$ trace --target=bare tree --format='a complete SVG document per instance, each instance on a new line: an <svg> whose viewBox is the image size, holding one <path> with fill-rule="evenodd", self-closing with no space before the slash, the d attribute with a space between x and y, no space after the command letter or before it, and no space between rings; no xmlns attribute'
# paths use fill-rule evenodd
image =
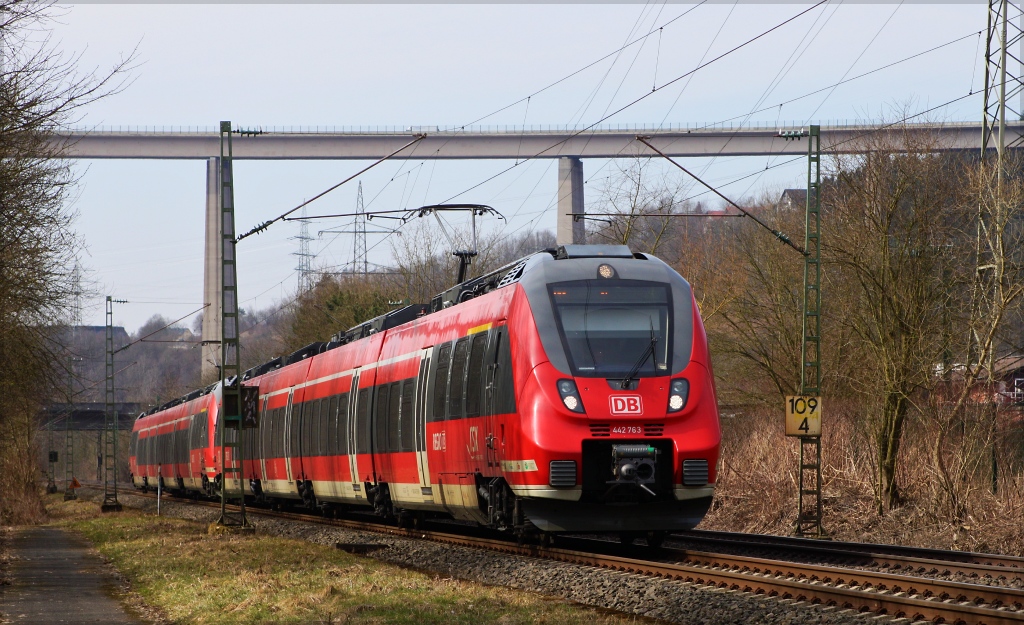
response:
<svg viewBox="0 0 1024 625"><path fill-rule="evenodd" d="M105 73L78 71L79 57L59 53L46 33L56 11L50 2L0 2L0 421L0 454L6 469L0 478L0 519L26 518L27 511L38 510L32 473L9 470L14 466L34 467L33 456L16 443L24 439L41 400L46 394L64 360L55 327L65 323L75 288L71 274L81 243L72 230L75 215L68 203L76 181L68 161L61 158L68 146L57 139L59 131L79 119L81 108L121 89L132 58L121 60ZM30 398L16 389L33 389Z"/></svg>
<svg viewBox="0 0 1024 625"><path fill-rule="evenodd" d="M608 214L608 218L595 218L588 229L588 240L597 243L614 243L628 245L632 250L658 255L672 263L682 251L677 244L681 235L687 232L691 224L686 220L669 216L681 212L701 212L701 205L684 201L687 187L678 175L667 175L657 166L661 161L644 157L615 162L616 172L606 178L595 206L596 212Z"/></svg>
<svg viewBox="0 0 1024 625"><path fill-rule="evenodd" d="M900 451L906 422L922 393L935 387L934 367L948 347L946 327L951 296L947 283L961 257L962 234L967 224L961 202L963 187L962 163L954 156L936 152L936 141L915 139L898 131L894 134L870 135L862 140L857 155L833 155L829 174L835 179L827 199L824 239L832 283L842 285L850 297L831 299L840 305L830 312L840 315L863 349L864 359L860 374L851 378L851 387L869 404L869 424L876 448L878 472L877 497L878 512L896 507L902 502L897 480Z"/></svg>

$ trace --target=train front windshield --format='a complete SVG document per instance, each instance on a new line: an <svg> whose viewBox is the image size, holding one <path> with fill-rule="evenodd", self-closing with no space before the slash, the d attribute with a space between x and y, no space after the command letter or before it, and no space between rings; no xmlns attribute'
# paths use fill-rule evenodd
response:
<svg viewBox="0 0 1024 625"><path fill-rule="evenodd" d="M634 377L665 376L670 372L672 300L669 286L661 283L606 279L576 281L548 284L548 290L553 306L560 336L574 375L584 377L622 378L632 373Z"/></svg>

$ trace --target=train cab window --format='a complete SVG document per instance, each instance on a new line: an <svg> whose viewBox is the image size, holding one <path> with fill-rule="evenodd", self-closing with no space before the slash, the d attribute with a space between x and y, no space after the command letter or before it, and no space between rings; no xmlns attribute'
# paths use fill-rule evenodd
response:
<svg viewBox="0 0 1024 625"><path fill-rule="evenodd" d="M364 388L359 390L357 397L357 404L355 410L355 417L356 421L355 428L355 453L359 454L371 452L371 396L371 388Z"/></svg>
<svg viewBox="0 0 1024 625"><path fill-rule="evenodd" d="M387 445L386 450L389 452L396 452L400 451L400 426L401 382L395 382L389 385L389 394L387 418Z"/></svg>
<svg viewBox="0 0 1024 625"><path fill-rule="evenodd" d="M454 419L463 418L463 402L465 391L465 377L469 345L469 337L463 337L456 342L456 346L452 357L452 361L448 399L448 419Z"/></svg>
<svg viewBox="0 0 1024 625"><path fill-rule="evenodd" d="M615 378L632 374L639 377L667 375L671 368L672 340L672 301L668 284L625 280L581 280L547 285L559 334L575 376Z"/></svg>
<svg viewBox="0 0 1024 625"><path fill-rule="evenodd" d="M400 414L400 447L398 451L406 452L415 451L415 439L416 429L415 424L414 403L416 387L416 378L410 378L405 380L402 384Z"/></svg>
<svg viewBox="0 0 1024 625"><path fill-rule="evenodd" d="M467 374L466 393L466 417L475 417L481 415L483 380L486 373L483 363L487 344L488 332L480 332L473 335L471 344Z"/></svg>
<svg viewBox="0 0 1024 625"><path fill-rule="evenodd" d="M437 353L435 374L434 375L432 405L432 413L428 416L428 420L433 421L443 421L445 418L445 411L451 350L451 344L447 343L440 346Z"/></svg>

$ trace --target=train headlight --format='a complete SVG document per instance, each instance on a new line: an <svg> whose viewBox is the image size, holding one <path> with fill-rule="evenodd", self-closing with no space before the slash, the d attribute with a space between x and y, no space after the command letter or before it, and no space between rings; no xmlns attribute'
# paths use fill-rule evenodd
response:
<svg viewBox="0 0 1024 625"><path fill-rule="evenodd" d="M583 414L584 410L581 399L574 381L565 379L557 381L557 387L561 398L565 407L571 411Z"/></svg>
<svg viewBox="0 0 1024 625"><path fill-rule="evenodd" d="M668 413L681 411L686 405L688 396L689 384L687 379L676 379L671 382L669 399L668 404Z"/></svg>
<svg viewBox="0 0 1024 625"><path fill-rule="evenodd" d="M616 277L617 274L612 266L607 264L601 264L598 268L598 276L601 278L608 279Z"/></svg>

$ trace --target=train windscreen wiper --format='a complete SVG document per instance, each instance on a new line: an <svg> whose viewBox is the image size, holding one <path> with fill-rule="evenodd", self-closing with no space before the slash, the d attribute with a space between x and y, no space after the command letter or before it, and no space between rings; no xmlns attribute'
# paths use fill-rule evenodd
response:
<svg viewBox="0 0 1024 625"><path fill-rule="evenodd" d="M653 323L651 324L651 340L646 348L625 378L621 381L620 388L624 390L628 390L630 384L648 358L654 355L657 342L657 337L654 332Z"/></svg>

